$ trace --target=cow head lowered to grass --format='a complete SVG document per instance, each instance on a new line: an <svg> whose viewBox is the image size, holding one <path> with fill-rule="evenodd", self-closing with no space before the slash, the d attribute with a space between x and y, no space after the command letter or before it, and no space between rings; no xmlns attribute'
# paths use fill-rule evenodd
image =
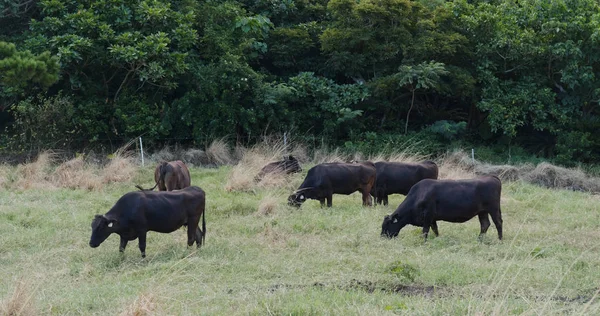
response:
<svg viewBox="0 0 600 316"><path fill-rule="evenodd" d="M308 199L312 199L319 200L322 207L327 199L327 207L332 207L332 198L333 194L343 194L348 195L357 191L361 192L362 196L363 205L372 205L371 201L370 192L375 182L376 176L376 169L372 162L364 162L362 163L325 163L317 165L310 169L307 174L304 181L298 189L293 194L288 197L288 205L298 207Z"/></svg>
<svg viewBox="0 0 600 316"><path fill-rule="evenodd" d="M436 180L426 179L419 182L411 188L405 199L391 215L385 216L382 225L381 235L389 238L396 237L401 229L408 224L423 227L423 235L426 241L430 227L436 235L439 235L436 220L460 223L465 222L476 216L479 217L481 229L480 238L486 233L490 225L488 214L490 215L498 231L498 238L502 240L502 219L500 206L501 182L496 176L486 176L477 179L461 180Z"/></svg>
<svg viewBox="0 0 600 316"><path fill-rule="evenodd" d="M206 233L205 216L205 192L198 187L192 186L181 190L173 191L145 191L131 192L123 195L105 215L96 215L91 223L92 233L89 244L92 248L96 248L113 233L120 235L120 252L124 251L128 241L138 238L139 242L139 248L143 257L145 257L146 237L148 231L154 231L162 233L170 233L183 226L187 226L188 246L192 246L195 241L198 248L202 245ZM198 228L200 217L202 217L202 229Z"/></svg>

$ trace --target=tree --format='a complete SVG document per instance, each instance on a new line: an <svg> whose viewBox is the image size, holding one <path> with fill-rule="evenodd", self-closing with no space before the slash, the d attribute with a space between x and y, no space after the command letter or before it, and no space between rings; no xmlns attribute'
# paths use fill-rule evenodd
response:
<svg viewBox="0 0 600 316"><path fill-rule="evenodd" d="M38 55L33 54L29 51L18 51L14 44L5 42L0 42L0 95L5 101L0 104L0 111L6 110L9 106L13 105L15 100L20 96L26 92L35 93L36 88L44 90L53 84L58 80L59 66L57 57L51 56L49 52L44 52Z"/></svg>
<svg viewBox="0 0 600 316"><path fill-rule="evenodd" d="M415 96L415 92L420 89L424 89L425 90L435 88L439 86L440 76L446 75L448 73L445 68L443 63L431 61L429 62L425 62L415 65L404 65L400 66L399 71L396 75L398 79L398 83L400 87L405 87L409 89L411 93L411 103L406 116L405 129L404 133L406 134L408 130L409 117L414 105Z"/></svg>

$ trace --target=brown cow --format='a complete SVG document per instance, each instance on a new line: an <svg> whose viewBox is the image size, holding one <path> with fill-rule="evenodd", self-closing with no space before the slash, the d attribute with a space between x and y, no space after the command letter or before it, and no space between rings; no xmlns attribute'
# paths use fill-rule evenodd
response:
<svg viewBox="0 0 600 316"><path fill-rule="evenodd" d="M191 184L191 178L189 170L185 164L181 160L168 162L164 161L158 164L155 170L155 186L150 189L144 189L138 185L135 186L141 190L153 190L158 186L159 191L167 191L180 190L190 186Z"/></svg>

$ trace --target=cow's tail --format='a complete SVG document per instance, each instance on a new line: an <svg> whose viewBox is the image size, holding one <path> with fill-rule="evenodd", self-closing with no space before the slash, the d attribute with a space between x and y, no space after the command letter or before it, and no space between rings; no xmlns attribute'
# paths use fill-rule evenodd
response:
<svg viewBox="0 0 600 316"><path fill-rule="evenodd" d="M140 185L135 185L136 188L142 191L151 191L155 189L157 187L158 183L159 182L157 182L154 187L147 189L142 188Z"/></svg>
<svg viewBox="0 0 600 316"><path fill-rule="evenodd" d="M202 213L202 235L201 244L203 244L205 243L206 231L205 214L206 210L205 209Z"/></svg>
<svg viewBox="0 0 600 316"><path fill-rule="evenodd" d="M142 191L153 191L158 185L162 180L163 182L166 174L166 168L163 168L163 164L159 165L159 178L158 180L153 187L149 189L145 189L138 185L135 186L136 188Z"/></svg>

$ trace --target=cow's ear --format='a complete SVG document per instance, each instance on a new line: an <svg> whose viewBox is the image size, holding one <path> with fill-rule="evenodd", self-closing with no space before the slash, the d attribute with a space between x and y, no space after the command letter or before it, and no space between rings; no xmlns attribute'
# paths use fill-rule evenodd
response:
<svg viewBox="0 0 600 316"><path fill-rule="evenodd" d="M305 197L302 193L299 197L300 200L305 200Z"/></svg>
<svg viewBox="0 0 600 316"><path fill-rule="evenodd" d="M116 219L110 219L107 226L110 228L112 228L117 221Z"/></svg>
<svg viewBox="0 0 600 316"><path fill-rule="evenodd" d="M393 223L394 224L398 222L398 219L397 218L393 218L392 224Z"/></svg>

